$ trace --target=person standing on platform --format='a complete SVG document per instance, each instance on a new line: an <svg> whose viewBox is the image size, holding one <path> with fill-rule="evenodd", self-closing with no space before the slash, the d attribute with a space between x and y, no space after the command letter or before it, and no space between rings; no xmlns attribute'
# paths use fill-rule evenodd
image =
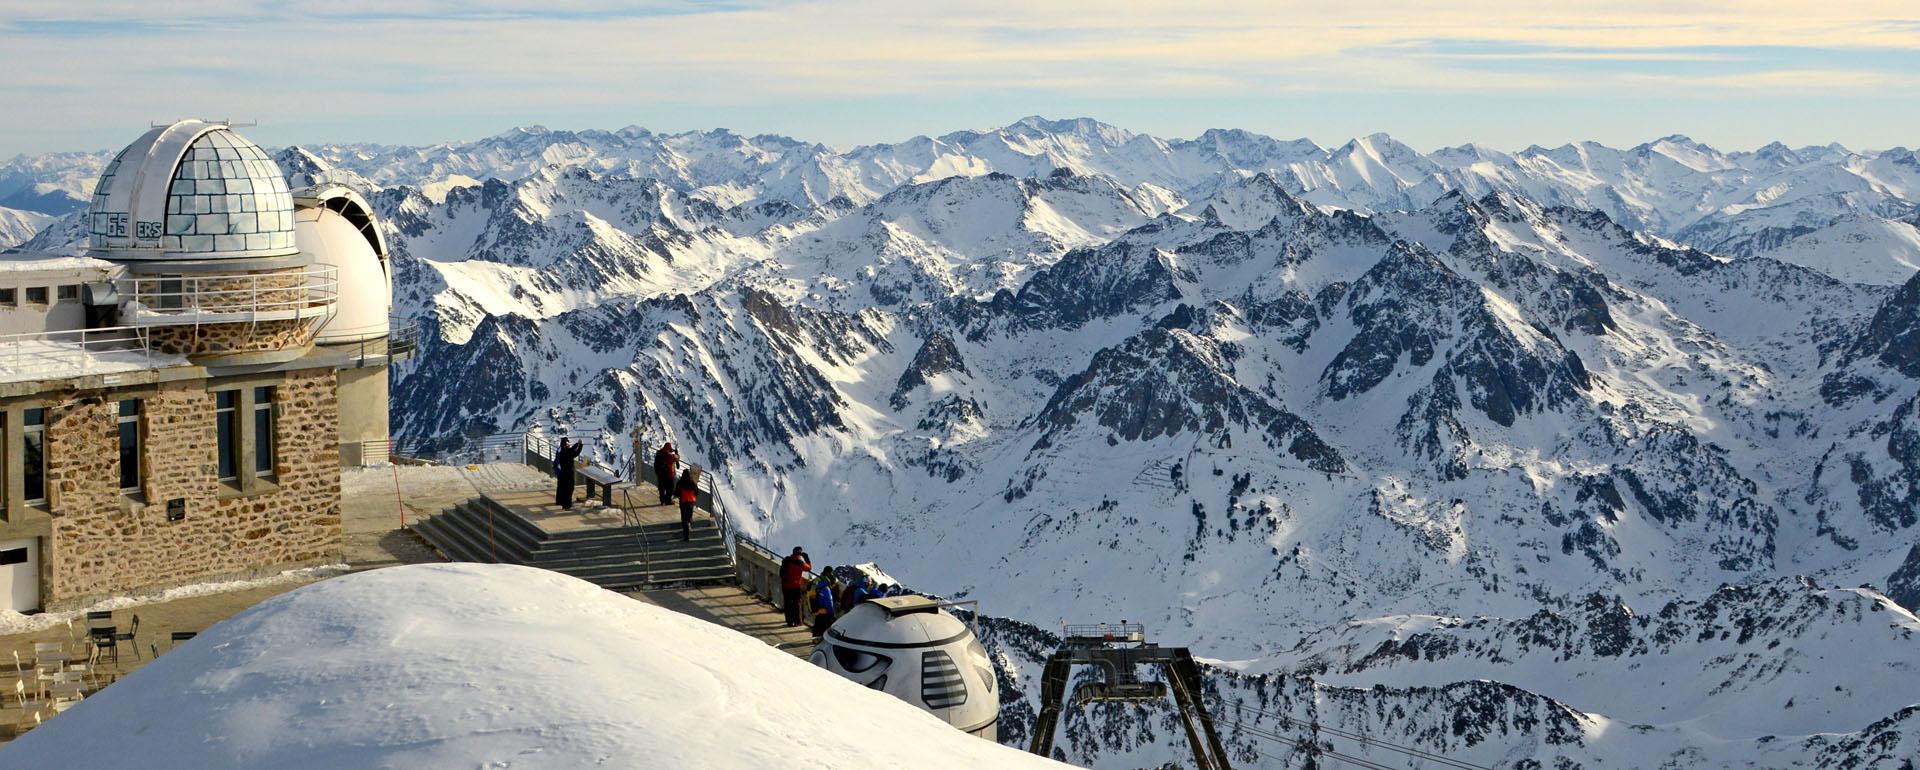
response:
<svg viewBox="0 0 1920 770"><path fill-rule="evenodd" d="M683 532L683 541L691 541L691 525L698 496L697 476L692 468L683 471L675 485L675 489L680 505L681 520Z"/></svg>
<svg viewBox="0 0 1920 770"><path fill-rule="evenodd" d="M811 633L817 639L823 636L835 621L834 580L831 567L815 580L811 601Z"/></svg>
<svg viewBox="0 0 1920 770"><path fill-rule="evenodd" d="M553 470L557 480L556 503L562 510L571 510L573 506L573 494L576 481L576 461L584 449L584 443L573 442L563 436L553 460Z"/></svg>
<svg viewBox="0 0 1920 770"><path fill-rule="evenodd" d="M679 455L671 442L665 442L656 453L653 466L661 504L665 505L672 502Z"/></svg>
<svg viewBox="0 0 1920 770"><path fill-rule="evenodd" d="M811 569L810 556L800 547L796 545L790 555L784 559L781 565L781 580L783 596L783 605L787 627L801 626L803 619L803 602L805 597L808 581L805 573Z"/></svg>

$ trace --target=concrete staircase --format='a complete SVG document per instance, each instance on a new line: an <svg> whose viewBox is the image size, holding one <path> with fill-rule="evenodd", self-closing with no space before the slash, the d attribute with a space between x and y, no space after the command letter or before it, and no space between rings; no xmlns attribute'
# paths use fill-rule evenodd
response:
<svg viewBox="0 0 1920 770"><path fill-rule="evenodd" d="M465 502L415 524L413 529L451 561L522 564L560 572L615 590L737 583L738 578L716 525L705 515L695 517L691 541L682 541L679 522L549 533L490 497L481 496Z"/></svg>

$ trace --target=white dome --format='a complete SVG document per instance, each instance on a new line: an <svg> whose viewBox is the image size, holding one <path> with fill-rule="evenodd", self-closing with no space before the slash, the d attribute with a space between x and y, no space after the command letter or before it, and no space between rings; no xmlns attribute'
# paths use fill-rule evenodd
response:
<svg viewBox="0 0 1920 770"><path fill-rule="evenodd" d="M372 243L348 215L326 205L301 206L295 216L296 233L302 252L310 256L315 264L331 266L337 269L338 297L335 314L320 331L316 342L322 344L358 341L387 335L390 304L389 280L384 262Z"/></svg>
<svg viewBox="0 0 1920 770"><path fill-rule="evenodd" d="M298 253L295 242L292 199L280 169L261 148L223 125L187 119L148 132L128 146L106 167L92 198L88 223L91 256L125 260L156 259L163 260L290 256Z"/></svg>
<svg viewBox="0 0 1920 770"><path fill-rule="evenodd" d="M896 613L892 607L872 602L860 604L835 622L831 630L835 638L857 644L875 645L935 645L949 642L972 634L966 624L953 616L933 609L938 604L919 597L890 598L887 604L898 604L907 610Z"/></svg>
<svg viewBox="0 0 1920 770"><path fill-rule="evenodd" d="M868 688L884 691L928 711L960 729L992 740L997 736L998 695L996 674L991 661L972 630L962 621L940 610L941 603L918 595L872 599L857 605L833 623L808 660Z"/></svg>

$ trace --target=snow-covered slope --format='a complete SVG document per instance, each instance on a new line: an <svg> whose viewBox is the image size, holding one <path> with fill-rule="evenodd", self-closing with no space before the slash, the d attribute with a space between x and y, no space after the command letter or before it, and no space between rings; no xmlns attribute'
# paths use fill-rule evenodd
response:
<svg viewBox="0 0 1920 770"><path fill-rule="evenodd" d="M670 767L750 770L771 767L845 768L1058 768L1062 765L960 733L928 714L880 692L868 690L740 633L637 601L560 574L516 566L463 564L396 567L327 580L269 600L221 623L1 750L0 763L10 767L63 767L84 756L88 764L205 770L236 768Z"/></svg>
<svg viewBox="0 0 1920 770"><path fill-rule="evenodd" d="M58 218L51 215L30 211L25 211L0 207L0 248L12 247L30 240L35 234Z"/></svg>
<svg viewBox="0 0 1920 770"><path fill-rule="evenodd" d="M1899 276L1900 232L1913 224L1911 154L1810 147L1727 154L1675 136L1624 151L1588 144L1506 153L1471 145L1421 155L1379 134L1331 150L1226 130L1170 142L1089 121L1026 120L1005 128L840 151L765 137L529 132L429 150L324 148L292 157L300 174L326 174L335 156L374 184L395 253L397 308L421 321L427 339L394 383L395 429L416 437L516 429L537 421L608 430L602 450L618 456L636 425L714 470L746 530L835 561L876 559L920 589L981 599L1009 623L1126 617L1233 665L1301 710L1337 700L1356 726L1391 711L1402 739L1503 762L1553 754L1570 766L1827 766L1846 750L1889 758L1918 725L1898 676L1860 677L1833 669L1854 656L1892 672L1920 663L1911 635L1784 616L1835 607L1871 621L1879 590L1910 609L1920 596L1920 276ZM1534 617L1587 620L1590 606L1702 613L1693 634L1738 617L1770 632L1788 663L1777 688L1749 676L1724 645L1651 642L1630 662L1671 682L1641 701L1555 681L1540 665L1458 660L1400 679L1398 667L1360 666L1327 683L1345 629L1430 622L1527 630ZM1176 757L1177 727L1105 710L1064 756L1109 767L1152 766ZM1774 697L1824 677L1847 684L1846 700ZM1534 646L1573 662L1593 646L1565 635ZM1818 703L1823 737L1793 727L1805 703ZM1604 655L1579 663L1595 682L1620 660ZM1844 625L1868 648L1834 643ZM470 184L493 167L519 176ZM61 244L63 221L35 240ZM1826 586L1878 586L1841 597Z"/></svg>

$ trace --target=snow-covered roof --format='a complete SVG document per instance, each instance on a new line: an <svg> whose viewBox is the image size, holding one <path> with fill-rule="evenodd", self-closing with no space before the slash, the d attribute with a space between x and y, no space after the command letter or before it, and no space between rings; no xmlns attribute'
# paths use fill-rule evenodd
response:
<svg viewBox="0 0 1920 770"><path fill-rule="evenodd" d="M37 252L17 252L15 253L0 253L0 274L11 273L84 271L94 270L105 271L113 271L117 266L110 262L90 257L70 256Z"/></svg>
<svg viewBox="0 0 1920 770"><path fill-rule="evenodd" d="M185 120L150 130L120 152L106 167L95 189L87 225L91 255L116 259L188 259L289 256L296 254L292 198L281 170L260 147L222 124Z"/></svg>
<svg viewBox="0 0 1920 770"><path fill-rule="evenodd" d="M66 767L82 756L89 765L158 768L589 768L634 767L685 768L1062 768L1066 766L965 734L890 695L861 687L743 634L616 594L558 573L510 565L438 564L395 567L333 578L272 599L216 625L24 736L3 751L8 767Z"/></svg>
<svg viewBox="0 0 1920 770"><path fill-rule="evenodd" d="M940 611L938 602L919 596L901 596L874 600L857 606L834 624L830 633L834 639L855 644L906 645L936 645L951 642L970 633L968 627L955 617Z"/></svg>

